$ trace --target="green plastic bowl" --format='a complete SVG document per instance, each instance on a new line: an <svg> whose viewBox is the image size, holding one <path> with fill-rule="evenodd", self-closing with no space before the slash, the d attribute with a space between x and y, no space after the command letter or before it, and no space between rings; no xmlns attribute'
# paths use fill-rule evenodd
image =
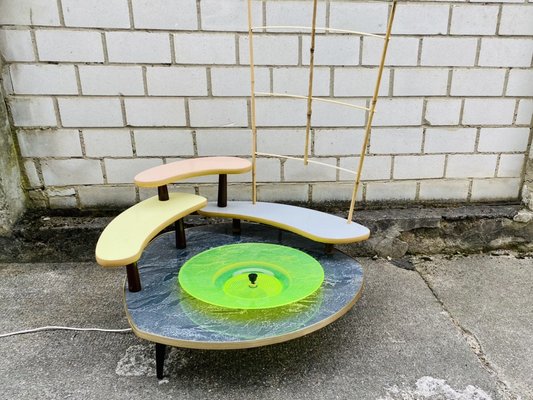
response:
<svg viewBox="0 0 533 400"><path fill-rule="evenodd" d="M178 279L183 290L193 297L210 304L222 307L240 309L263 309L284 306L300 300L314 293L321 285L324 279L324 272L319 262L304 252L285 246L261 243L245 243L217 247L203 252L189 259L180 269Z"/></svg>

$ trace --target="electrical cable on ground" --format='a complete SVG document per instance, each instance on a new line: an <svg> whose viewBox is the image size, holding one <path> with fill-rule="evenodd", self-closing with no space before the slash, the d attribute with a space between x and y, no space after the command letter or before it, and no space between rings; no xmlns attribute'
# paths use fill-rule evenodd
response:
<svg viewBox="0 0 533 400"><path fill-rule="evenodd" d="M114 329L92 328L65 327L63 326L45 326L43 327L13 332L2 334L0 334L0 338L2 338L17 335L32 333L43 331L52 330L61 330L82 331L97 331L102 332L125 333L133 331L131 328L121 329Z"/></svg>

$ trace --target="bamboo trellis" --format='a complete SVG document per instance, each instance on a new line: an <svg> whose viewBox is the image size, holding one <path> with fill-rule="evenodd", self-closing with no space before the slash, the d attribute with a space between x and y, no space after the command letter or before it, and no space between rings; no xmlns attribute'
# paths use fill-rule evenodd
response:
<svg viewBox="0 0 533 400"><path fill-rule="evenodd" d="M252 0L248 0L248 19L249 53L251 88L251 113L252 143L252 200L255 205L257 199L256 160L258 155L303 161L305 166L311 163L336 169L356 175L348 214L347 223L352 222L356 199L360 183L362 170L365 158L371 130L373 118L376 111L376 107L385 61L397 4L397 0L393 0L387 24L386 35L382 35L350 30L321 27L316 26L318 0L313 0L313 13L311 27L297 26L281 26L275 25L253 26L252 15ZM315 39L317 30L327 32L353 34L379 38L384 40L382 52L373 94L369 108L335 100L313 97ZM270 29L311 30L311 37L308 92L307 96L290 94L255 92L255 71L253 47L253 35L254 31ZM356 172L355 171L308 159L312 113L312 105L313 101L332 103L357 109L367 111L368 115L362 147ZM256 98L256 96L263 96L286 97L307 100L307 113L305 141L303 158L294 157L268 153L257 152Z"/></svg>

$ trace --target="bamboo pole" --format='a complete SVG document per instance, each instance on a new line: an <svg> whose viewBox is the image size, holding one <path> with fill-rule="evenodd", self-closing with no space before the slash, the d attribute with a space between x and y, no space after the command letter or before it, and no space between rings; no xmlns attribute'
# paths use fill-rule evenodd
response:
<svg viewBox="0 0 533 400"><path fill-rule="evenodd" d="M354 170L350 170L345 168L339 167L329 164L316 161L312 160L308 160L308 163L311 163L319 165L328 167L355 175L358 173ZM259 155L270 157L275 157L294 160L301 161L303 161L303 158L282 155L270 153L257 152L256 154Z"/></svg>
<svg viewBox="0 0 533 400"><path fill-rule="evenodd" d="M320 27L316 27L316 30L335 33L344 33L373 37L381 39L385 39L385 36L359 31L332 28ZM251 28L255 31L257 30L268 29L279 29L302 30L311 30L313 27L301 26L295 26L267 25L265 26L257 26Z"/></svg>
<svg viewBox="0 0 533 400"><path fill-rule="evenodd" d="M248 23L249 45L250 80L251 82L251 118L252 140L252 203L255 204L257 200L256 162L257 142L256 114L255 93L255 76L253 44L252 15L252 0L247 0L248 10Z"/></svg>
<svg viewBox="0 0 533 400"><path fill-rule="evenodd" d="M311 33L310 61L309 64L309 82L308 86L307 107L307 117L305 137L304 156L304 165L308 164L309 143L310 137L310 132L312 112L313 88L314 66L315 38L316 29L317 7L318 0L313 0L313 11Z"/></svg>
<svg viewBox="0 0 533 400"><path fill-rule="evenodd" d="M371 102L371 108L369 112L368 118L365 130L365 134L360 157L357 173L354 184L350 207L347 220L347 223L351 223L352 221L356 198L360 182L361 174L369 139L372 123L380 87L382 76L384 66L393 23L397 4L397 0L394 0L392 4L392 8L390 14L386 32L385 40L382 52L381 57L376 84Z"/></svg>
<svg viewBox="0 0 533 400"><path fill-rule="evenodd" d="M312 97L313 100L317 101L330 103L337 104L349 107L366 111L370 111L370 108L362 106L355 105L350 103L342 102L334 100L315 97ZM277 93L255 92L256 95L261 96L281 97L285 97L299 99L307 99L307 96L287 94Z"/></svg>

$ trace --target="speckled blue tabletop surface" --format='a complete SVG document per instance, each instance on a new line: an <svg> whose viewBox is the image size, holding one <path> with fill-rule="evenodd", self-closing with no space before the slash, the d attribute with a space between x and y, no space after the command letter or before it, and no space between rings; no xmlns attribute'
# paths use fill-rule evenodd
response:
<svg viewBox="0 0 533 400"><path fill-rule="evenodd" d="M349 310L359 297L363 284L363 270L354 259L337 250L330 254L324 254L324 245L275 228L254 224L242 224L242 235L232 235L231 224L217 224L187 229L187 249L175 249L174 233L164 233L153 240L146 249L138 264L142 286L142 291L133 293L125 289L125 304L129 322L137 335L152 341L181 347L222 349L227 348L245 348L280 342L304 335L329 324ZM320 289L310 296L300 301L286 306L261 310L240 310L213 306L196 299L181 290L177 279L180 267L191 257L210 248L224 245L250 242L278 244L295 248L305 252L318 260L324 269L325 279Z"/></svg>

